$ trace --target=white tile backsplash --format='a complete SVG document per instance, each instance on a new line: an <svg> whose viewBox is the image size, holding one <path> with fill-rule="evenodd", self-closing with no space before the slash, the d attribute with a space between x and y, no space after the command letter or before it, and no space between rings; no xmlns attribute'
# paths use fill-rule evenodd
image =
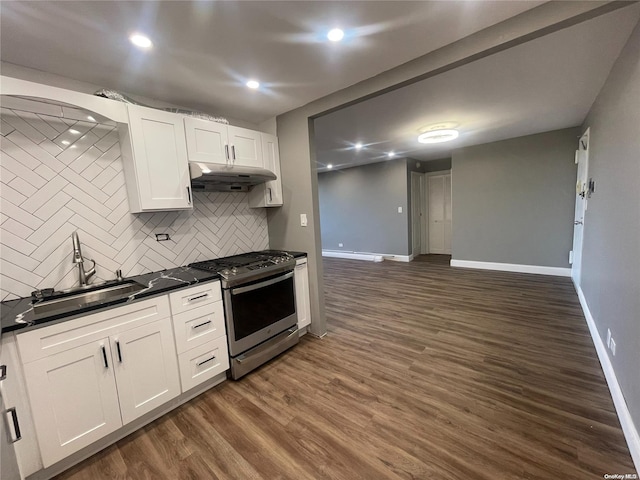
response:
<svg viewBox="0 0 640 480"><path fill-rule="evenodd" d="M194 211L129 214L117 129L112 123L100 124L86 122L87 112L64 108L70 118L50 116L61 107L24 99L4 97L1 111L0 206L3 221L0 227L0 293L2 300L31 295L31 290L50 287L62 289L77 285L77 274L71 261L72 247L70 234L77 229L82 245L83 255L96 261L96 281L112 279L116 269L121 268L126 276L187 264L201 260L268 248L266 212L262 209L249 209L245 193L194 193ZM157 243L154 233L169 233L171 241Z"/></svg>

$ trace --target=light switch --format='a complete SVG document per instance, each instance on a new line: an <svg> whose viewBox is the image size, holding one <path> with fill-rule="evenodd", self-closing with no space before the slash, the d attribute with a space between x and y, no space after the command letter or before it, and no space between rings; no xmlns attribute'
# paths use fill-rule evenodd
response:
<svg viewBox="0 0 640 480"><path fill-rule="evenodd" d="M402 206L399 206L398 209L398 213L402 213L403 209Z"/></svg>
<svg viewBox="0 0 640 480"><path fill-rule="evenodd" d="M307 215L303 213L304 214L300 214L300 223L302 227L306 227L308 224Z"/></svg>

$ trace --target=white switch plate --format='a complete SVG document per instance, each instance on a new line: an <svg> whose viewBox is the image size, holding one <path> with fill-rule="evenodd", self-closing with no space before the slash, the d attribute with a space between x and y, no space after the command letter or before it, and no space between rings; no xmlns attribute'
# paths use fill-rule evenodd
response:
<svg viewBox="0 0 640 480"><path fill-rule="evenodd" d="M402 206L399 206L398 209L398 213L402 213L403 209Z"/></svg>
<svg viewBox="0 0 640 480"><path fill-rule="evenodd" d="M607 329L606 345L610 348L610 344L612 335L610 329Z"/></svg>
<svg viewBox="0 0 640 480"><path fill-rule="evenodd" d="M610 343L610 348L613 355L614 357L616 354L616 344L613 338L611 338Z"/></svg>
<svg viewBox="0 0 640 480"><path fill-rule="evenodd" d="M302 227L306 227L308 224L307 215L303 213L304 214L300 214L300 223Z"/></svg>
<svg viewBox="0 0 640 480"><path fill-rule="evenodd" d="M338 245L339 247L343 247L343 243L339 243Z"/></svg>

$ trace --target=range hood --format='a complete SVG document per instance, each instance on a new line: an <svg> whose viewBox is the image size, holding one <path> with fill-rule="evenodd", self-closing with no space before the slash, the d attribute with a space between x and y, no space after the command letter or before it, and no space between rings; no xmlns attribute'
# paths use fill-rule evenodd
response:
<svg viewBox="0 0 640 480"><path fill-rule="evenodd" d="M190 173L193 191L249 191L252 186L260 184L277 179L276 175L268 169L233 165L228 165L194 162L189 162Z"/></svg>

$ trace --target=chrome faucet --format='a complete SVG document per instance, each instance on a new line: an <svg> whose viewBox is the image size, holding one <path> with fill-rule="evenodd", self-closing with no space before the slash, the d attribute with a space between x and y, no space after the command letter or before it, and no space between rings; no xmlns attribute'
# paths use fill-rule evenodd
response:
<svg viewBox="0 0 640 480"><path fill-rule="evenodd" d="M92 268L88 271L85 271L84 266L84 259L81 252L80 242L78 236L77 231L74 231L71 236L73 244L73 263L78 264L79 282L80 286L86 286L90 278L96 273L94 260L89 259L93 264Z"/></svg>

